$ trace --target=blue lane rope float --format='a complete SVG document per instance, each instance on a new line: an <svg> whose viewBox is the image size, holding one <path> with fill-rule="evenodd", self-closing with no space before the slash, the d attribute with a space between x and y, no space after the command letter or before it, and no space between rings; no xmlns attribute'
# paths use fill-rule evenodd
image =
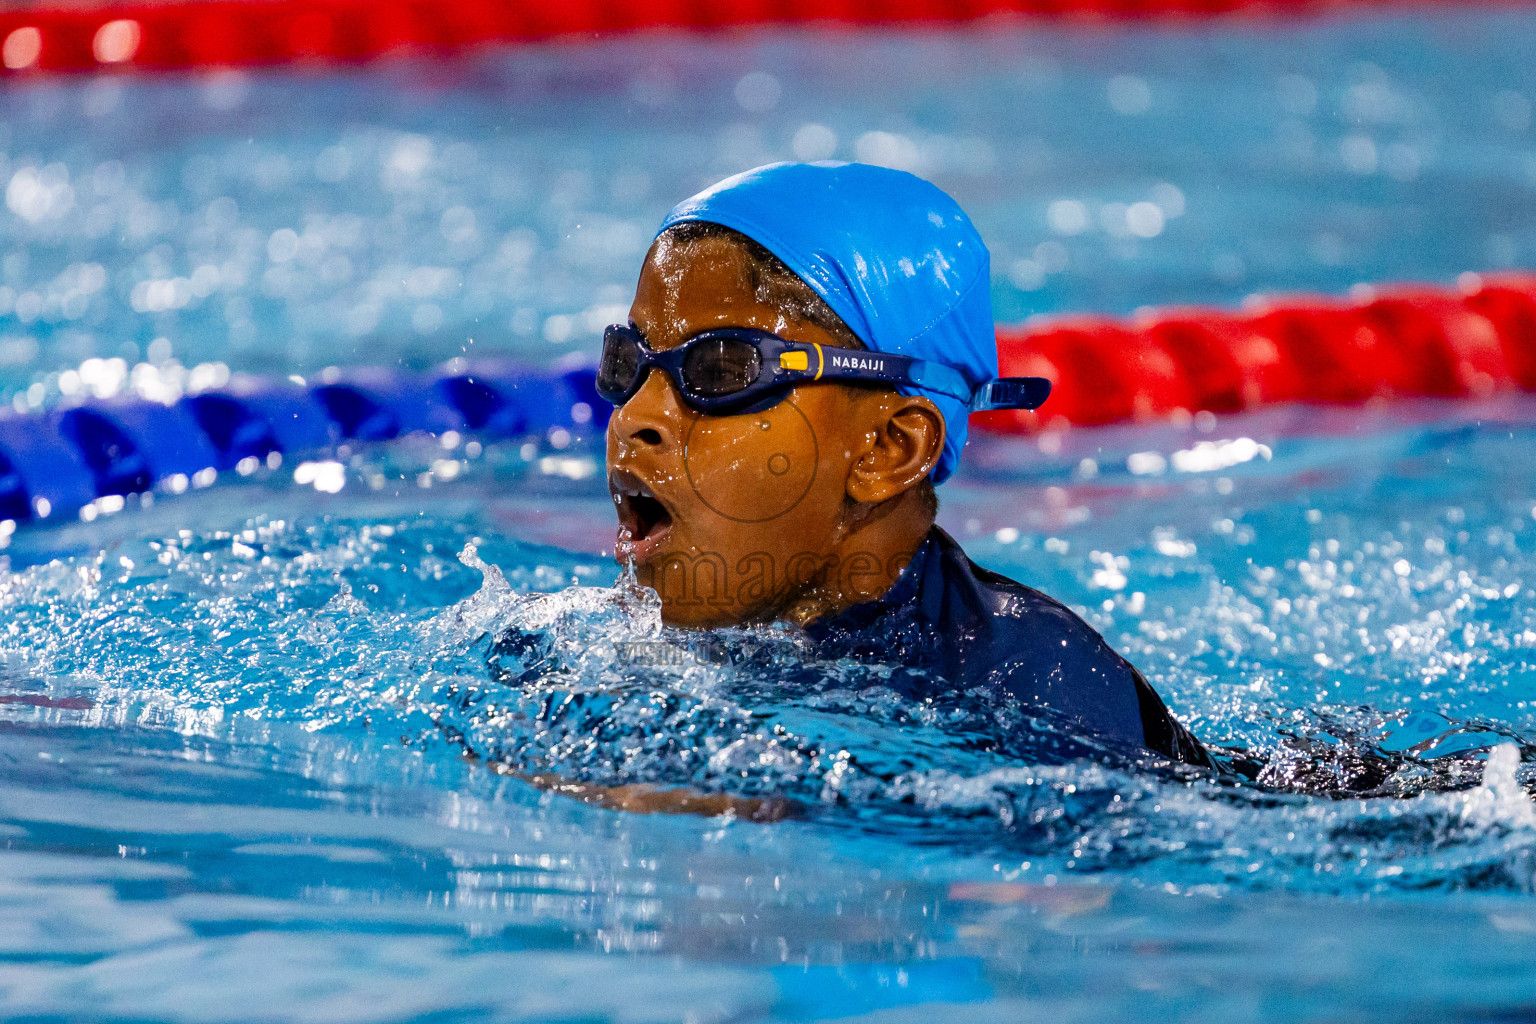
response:
<svg viewBox="0 0 1536 1024"><path fill-rule="evenodd" d="M72 514L98 497L94 477L77 450L53 429L54 424L39 417L27 417L6 413L0 415L0 521L22 522L46 518L56 511Z"/></svg>
<svg viewBox="0 0 1536 1024"><path fill-rule="evenodd" d="M0 522L15 525L75 516L101 498L145 493L163 486L175 492L214 480L218 473L278 456L321 456L347 441L382 441L415 433L441 434L451 430L496 440L597 432L604 428L609 410L596 394L594 371L589 367L545 369L504 362L472 363L456 359L430 374L373 367L330 371L308 386L291 380L238 376L222 387L184 396L172 404L121 396L86 401L39 415L0 413Z"/></svg>
<svg viewBox="0 0 1536 1024"><path fill-rule="evenodd" d="M346 440L383 441L417 432L437 434L450 430L461 431L465 426L463 414L445 401L443 394L424 377L375 368L363 368L326 374L311 391Z"/></svg>
<svg viewBox="0 0 1536 1024"><path fill-rule="evenodd" d="M326 450L342 439L341 426L329 417L326 406L309 390L286 379L277 381L261 378L237 377L223 388L191 395L183 402L217 451L219 471L233 469L249 458L264 460L271 452L290 453Z"/></svg>
<svg viewBox="0 0 1536 1024"><path fill-rule="evenodd" d="M552 374L536 372L514 363L504 362L469 365L457 361L434 385L447 403L460 412L468 429L497 436L540 434L559 427L589 428L596 418L603 427L611 407L597 395L594 371L585 367Z"/></svg>
<svg viewBox="0 0 1536 1024"><path fill-rule="evenodd" d="M96 496L125 495L151 490L155 484L180 474L189 478L213 468L216 473L217 453L210 439L197 427L196 420L179 404L170 406L140 399L114 399L57 413L57 432L75 447L95 476Z"/></svg>

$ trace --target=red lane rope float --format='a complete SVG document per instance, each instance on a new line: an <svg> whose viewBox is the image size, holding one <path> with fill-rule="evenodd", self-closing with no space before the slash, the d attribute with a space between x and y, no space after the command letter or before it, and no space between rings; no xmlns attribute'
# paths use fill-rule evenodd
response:
<svg viewBox="0 0 1536 1024"><path fill-rule="evenodd" d="M975 426L998 433L1025 433L1058 427L1160 419L1203 411L1229 412L1286 402L1349 404L1407 396L1480 397L1519 390L1536 391L1536 274L1463 275L1456 290L1424 285L1362 286L1348 298L1306 295L1261 297L1234 311L1200 308L1155 309L1124 320L1090 317L1065 317L997 332L1002 374L1044 376L1055 384L1051 399L1039 412L993 412L976 416Z"/></svg>
<svg viewBox="0 0 1536 1024"><path fill-rule="evenodd" d="M860 26L939 24L1010 15L1104 19L1183 18L1236 14L1283 15L1358 8L1460 2L1455 0L790 0L561 0L557 4L502 0L163 0L156 2L85 4L52 2L9 6L0 12L0 66L13 73L40 70L75 71L109 67L168 69L314 61L358 61L400 52L448 52L477 45L666 28L702 30L797 24Z"/></svg>

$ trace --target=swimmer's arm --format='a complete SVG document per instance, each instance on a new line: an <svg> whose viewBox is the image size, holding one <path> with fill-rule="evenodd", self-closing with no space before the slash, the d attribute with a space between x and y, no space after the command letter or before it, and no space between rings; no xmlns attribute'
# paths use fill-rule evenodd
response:
<svg viewBox="0 0 1536 1024"><path fill-rule="evenodd" d="M688 814L706 817L728 816L759 823L776 822L792 816L799 810L794 802L784 798L748 798L719 793L707 793L683 787L670 788L647 784L612 786L575 782L554 774L527 774L500 764L491 764L492 771L521 779L546 792L555 793L606 809L635 813Z"/></svg>

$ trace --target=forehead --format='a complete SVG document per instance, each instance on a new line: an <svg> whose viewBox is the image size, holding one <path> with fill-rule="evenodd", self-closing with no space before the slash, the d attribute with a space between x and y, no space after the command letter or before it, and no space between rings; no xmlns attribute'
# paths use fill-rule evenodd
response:
<svg viewBox="0 0 1536 1024"><path fill-rule="evenodd" d="M753 266L749 254L726 238L709 237L678 243L663 235L653 246L645 259L630 316L652 345L659 348L672 346L692 335L711 327L732 326L758 327L769 330L780 329L782 317L772 305L758 298L754 284Z"/></svg>

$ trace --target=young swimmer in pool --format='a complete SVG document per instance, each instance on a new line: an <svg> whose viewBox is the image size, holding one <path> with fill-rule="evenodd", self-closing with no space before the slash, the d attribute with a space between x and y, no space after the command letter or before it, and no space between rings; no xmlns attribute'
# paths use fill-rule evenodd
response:
<svg viewBox="0 0 1536 1024"><path fill-rule="evenodd" d="M616 408L606 433L609 482L620 520L615 554L661 595L663 620L676 627L711 627L784 621L795 623L825 655L905 664L927 690L987 688L1114 744L1201 766L1212 764L1202 745L1175 720L1142 676L1072 611L1039 592L975 565L936 523L936 487L955 470L964 445L969 412L986 408L1035 408L1050 386L1039 379L998 380L988 252L965 213L942 190L908 173L860 164L772 164L728 179L673 208L645 259L628 323L607 330L597 385ZM709 805L635 806L620 799L603 801L636 809L709 809Z"/></svg>

